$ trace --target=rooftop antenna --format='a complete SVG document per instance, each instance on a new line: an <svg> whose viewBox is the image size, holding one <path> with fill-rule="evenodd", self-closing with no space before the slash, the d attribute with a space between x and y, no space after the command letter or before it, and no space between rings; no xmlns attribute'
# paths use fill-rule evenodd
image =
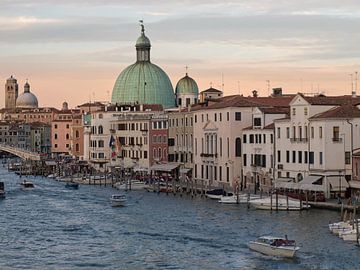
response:
<svg viewBox="0 0 360 270"><path fill-rule="evenodd" d="M186 72L186 76L188 76L188 71L189 67L187 66L185 66Z"/></svg>
<svg viewBox="0 0 360 270"><path fill-rule="evenodd" d="M355 75L355 89L354 94L355 98L357 94L357 89L358 91L357 86L358 77L358 73L356 70Z"/></svg>
<svg viewBox="0 0 360 270"><path fill-rule="evenodd" d="M224 93L224 75L222 72L222 81L221 88L223 89L221 89Z"/></svg>
<svg viewBox="0 0 360 270"><path fill-rule="evenodd" d="M268 97L270 94L270 80L266 80L267 84Z"/></svg>

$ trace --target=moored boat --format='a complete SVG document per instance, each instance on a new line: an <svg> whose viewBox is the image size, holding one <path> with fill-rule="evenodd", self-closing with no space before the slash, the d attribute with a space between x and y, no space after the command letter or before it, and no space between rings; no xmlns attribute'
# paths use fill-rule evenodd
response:
<svg viewBox="0 0 360 270"><path fill-rule="evenodd" d="M217 189L215 189L207 191L206 192L205 194L208 198L216 200L220 200L222 196L233 196L233 193L229 193L224 190L225 189L219 188Z"/></svg>
<svg viewBox="0 0 360 270"><path fill-rule="evenodd" d="M270 236L262 236L257 239L257 240L249 242L249 247L250 249L269 256L285 257L290 258L294 257L297 250L298 252L299 248L300 247L297 247L294 240L288 240L286 236L285 238Z"/></svg>
<svg viewBox="0 0 360 270"><path fill-rule="evenodd" d="M272 210L291 211L297 211L310 208L310 205L305 204L304 202L302 203L298 200L293 199L291 198L287 198L283 196L278 196L278 197L277 201L274 195L271 199L271 197L267 197L262 199L257 199L250 201L250 204L257 209L264 210Z"/></svg>
<svg viewBox="0 0 360 270"><path fill-rule="evenodd" d="M251 201L256 199L260 199L260 195L250 195L250 197L246 194L240 194L237 196L238 195L226 196L221 196L219 202L225 204L235 204L239 203L240 204L247 203L249 199L249 201Z"/></svg>
<svg viewBox="0 0 360 270"><path fill-rule="evenodd" d="M115 185L116 188L120 190L144 190L147 186L147 184L145 182L137 180L130 180L123 183L119 183Z"/></svg>
<svg viewBox="0 0 360 270"><path fill-rule="evenodd" d="M113 194L110 199L112 206L116 207L117 206L125 206L126 202L126 196L122 194Z"/></svg>

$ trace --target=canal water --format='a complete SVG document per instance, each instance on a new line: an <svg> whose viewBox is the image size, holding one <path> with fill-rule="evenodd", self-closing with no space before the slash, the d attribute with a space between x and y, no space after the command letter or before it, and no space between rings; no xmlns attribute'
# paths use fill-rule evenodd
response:
<svg viewBox="0 0 360 270"><path fill-rule="evenodd" d="M352 243L346 243L328 232L327 225L330 220L335 221L339 216L338 212L315 210L301 212L272 212L247 209L245 205L221 205L216 202L198 198L185 197L136 191L127 192L129 202L127 207L115 208L110 206L109 198L116 191L110 187L88 186L80 186L79 190L67 190L64 183L40 177L28 177L37 187L31 191L23 191L20 186L21 179L16 175L0 168L0 179L6 183L7 196L0 203L0 269L197 269L360 269L360 248ZM278 235L296 239L301 249L296 259L270 258L249 250L247 246L248 241L265 234Z"/></svg>

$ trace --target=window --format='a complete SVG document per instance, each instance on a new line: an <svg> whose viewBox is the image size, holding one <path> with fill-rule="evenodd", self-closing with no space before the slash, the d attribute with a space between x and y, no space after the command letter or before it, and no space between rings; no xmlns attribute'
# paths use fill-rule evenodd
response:
<svg viewBox="0 0 360 270"><path fill-rule="evenodd" d="M66 138L68 141L69 137L69 134L66 134Z"/></svg>
<svg viewBox="0 0 360 270"><path fill-rule="evenodd" d="M98 147L100 148L104 147L104 141L103 140L99 140L98 143Z"/></svg>
<svg viewBox="0 0 360 270"><path fill-rule="evenodd" d="M261 118L257 118L259 117L255 118L254 117L254 121L253 125L256 127L260 127L261 125Z"/></svg>
<svg viewBox="0 0 360 270"><path fill-rule="evenodd" d="M214 121L217 122L217 115L218 114L214 113Z"/></svg>
<svg viewBox="0 0 360 270"><path fill-rule="evenodd" d="M201 121L204 122L204 116L205 115L201 114Z"/></svg>
<svg viewBox="0 0 360 270"><path fill-rule="evenodd" d="M226 167L226 181L229 182L230 178L229 171L229 167Z"/></svg>
<svg viewBox="0 0 360 270"><path fill-rule="evenodd" d="M292 163L296 163L296 151L292 151Z"/></svg>
<svg viewBox="0 0 360 270"><path fill-rule="evenodd" d="M311 138L314 138L314 127L311 127Z"/></svg>
<svg viewBox="0 0 360 270"><path fill-rule="evenodd" d="M53 146L56 148L59 146L56 144Z"/></svg>
<svg viewBox="0 0 360 270"><path fill-rule="evenodd" d="M195 123L197 123L197 115L195 115Z"/></svg>
<svg viewBox="0 0 360 270"><path fill-rule="evenodd" d="M99 153L98 156L99 159L104 158L104 153Z"/></svg>
<svg viewBox="0 0 360 270"><path fill-rule="evenodd" d="M147 151L144 151L144 159L147 159Z"/></svg>
<svg viewBox="0 0 360 270"><path fill-rule="evenodd" d="M281 161L281 152L279 149L277 152L277 162L280 163Z"/></svg>
<svg viewBox="0 0 360 270"><path fill-rule="evenodd" d="M241 157L241 140L240 138L236 138L235 143L235 157Z"/></svg>
<svg viewBox="0 0 360 270"><path fill-rule="evenodd" d="M221 123L222 119L222 113L219 113L219 120Z"/></svg>
<svg viewBox="0 0 360 270"><path fill-rule="evenodd" d="M222 166L219 166L219 181L222 181Z"/></svg>
<svg viewBox="0 0 360 270"><path fill-rule="evenodd" d="M220 157L222 157L222 138L220 138L219 141L219 151L220 149L219 153L220 151Z"/></svg>
<svg viewBox="0 0 360 270"><path fill-rule="evenodd" d="M333 129L333 141L340 141L339 132L339 126L334 126Z"/></svg>
<svg viewBox="0 0 360 270"><path fill-rule="evenodd" d="M75 133L75 137L78 138L80 137L79 132L80 131L76 131Z"/></svg>
<svg viewBox="0 0 360 270"><path fill-rule="evenodd" d="M235 112L235 121L241 121L241 112Z"/></svg>
<svg viewBox="0 0 360 270"><path fill-rule="evenodd" d="M58 139L58 134L56 133L55 132L54 137L55 140Z"/></svg>
<svg viewBox="0 0 360 270"><path fill-rule="evenodd" d="M247 139L247 135L245 134L243 134L243 143L246 143Z"/></svg>
<svg viewBox="0 0 360 270"><path fill-rule="evenodd" d="M250 134L249 137L249 143L254 143L254 134Z"/></svg>
<svg viewBox="0 0 360 270"><path fill-rule="evenodd" d="M293 135L292 133L293 137L292 135L293 139L296 139L296 128L297 127L293 126Z"/></svg>
<svg viewBox="0 0 360 270"><path fill-rule="evenodd" d="M345 154L345 164L351 164L351 156L349 151L346 151Z"/></svg>
<svg viewBox="0 0 360 270"><path fill-rule="evenodd" d="M286 127L286 138L288 138L289 140L290 136L290 128L288 127Z"/></svg>
<svg viewBox="0 0 360 270"><path fill-rule="evenodd" d="M314 152L309 152L309 164L314 164Z"/></svg>
<svg viewBox="0 0 360 270"><path fill-rule="evenodd" d="M299 126L298 129L298 133L300 134L298 134L301 141L302 137L302 126Z"/></svg>
<svg viewBox="0 0 360 270"><path fill-rule="evenodd" d="M67 123L66 128L69 129L69 124L68 125Z"/></svg>
<svg viewBox="0 0 360 270"><path fill-rule="evenodd" d="M182 104L182 99L180 98L178 98L178 105L181 106Z"/></svg>
<svg viewBox="0 0 360 270"><path fill-rule="evenodd" d="M229 138L227 138L227 155L228 159L230 155L229 150L230 152L229 145L230 147L229 142Z"/></svg>
<svg viewBox="0 0 360 270"><path fill-rule="evenodd" d="M100 125L98 128L98 134L103 134L103 127Z"/></svg>
<svg viewBox="0 0 360 270"><path fill-rule="evenodd" d="M308 108L306 107L304 107L304 115L307 116L308 114Z"/></svg>
<svg viewBox="0 0 360 270"><path fill-rule="evenodd" d="M298 163L302 163L302 151L298 151Z"/></svg>
<svg viewBox="0 0 360 270"><path fill-rule="evenodd" d="M322 165L323 163L323 153L321 152L319 152L319 164Z"/></svg>
<svg viewBox="0 0 360 270"><path fill-rule="evenodd" d="M292 115L295 116L296 114L296 108L292 108Z"/></svg>
<svg viewBox="0 0 360 270"><path fill-rule="evenodd" d="M54 127L56 130L58 128L57 124L55 124Z"/></svg>
<svg viewBox="0 0 360 270"><path fill-rule="evenodd" d="M289 163L290 161L290 151L286 151L286 162Z"/></svg>
<svg viewBox="0 0 360 270"><path fill-rule="evenodd" d="M304 151L304 163L308 163L308 152L306 151Z"/></svg>
<svg viewBox="0 0 360 270"><path fill-rule="evenodd" d="M227 120L228 122L230 117L229 116L229 112L227 112Z"/></svg>
<svg viewBox="0 0 360 270"><path fill-rule="evenodd" d="M204 165L201 165L201 178L204 179Z"/></svg>
<svg viewBox="0 0 360 270"><path fill-rule="evenodd" d="M281 131L279 126L277 129L277 138L281 138L280 131Z"/></svg>
<svg viewBox="0 0 360 270"><path fill-rule="evenodd" d="M273 144L273 134L270 134L270 143Z"/></svg>
<svg viewBox="0 0 360 270"><path fill-rule="evenodd" d="M243 166L247 166L247 155L245 154L243 154Z"/></svg>
<svg viewBox="0 0 360 270"><path fill-rule="evenodd" d="M322 127L319 127L319 138L322 138Z"/></svg>

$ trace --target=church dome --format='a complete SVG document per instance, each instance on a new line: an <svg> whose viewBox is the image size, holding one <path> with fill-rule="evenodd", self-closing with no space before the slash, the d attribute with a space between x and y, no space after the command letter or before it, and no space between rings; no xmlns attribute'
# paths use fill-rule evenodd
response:
<svg viewBox="0 0 360 270"><path fill-rule="evenodd" d="M136 63L129 66L122 71L118 77L113 88L111 103L118 103L160 104L165 108L170 108L175 106L175 98L173 88L170 80L166 73L158 66L150 62L150 49L151 45L150 40L146 37L143 24L141 24L142 29L141 34L136 43L137 59Z"/></svg>
<svg viewBox="0 0 360 270"><path fill-rule="evenodd" d="M179 81L176 86L175 94L177 95L182 94L191 94L198 95L199 93L198 86L194 79L193 79L187 75L189 74L186 73L186 76L179 80Z"/></svg>
<svg viewBox="0 0 360 270"><path fill-rule="evenodd" d="M28 82L26 82L24 86L24 93L20 94L16 100L16 107L21 108L37 108L38 106L38 101L35 95L30 92L30 86Z"/></svg>

